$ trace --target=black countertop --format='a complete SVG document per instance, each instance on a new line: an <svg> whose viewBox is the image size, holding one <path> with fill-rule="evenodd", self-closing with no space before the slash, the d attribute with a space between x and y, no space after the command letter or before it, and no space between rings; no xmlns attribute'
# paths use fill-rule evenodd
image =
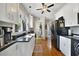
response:
<svg viewBox="0 0 79 59"><path fill-rule="evenodd" d="M70 39L79 40L79 37L73 36L62 36L65 37ZM59 35L61 36L63 35Z"/></svg>
<svg viewBox="0 0 79 59"><path fill-rule="evenodd" d="M11 41L10 43L3 45L5 46L0 47L0 52L7 48L17 42L15 41Z"/></svg>

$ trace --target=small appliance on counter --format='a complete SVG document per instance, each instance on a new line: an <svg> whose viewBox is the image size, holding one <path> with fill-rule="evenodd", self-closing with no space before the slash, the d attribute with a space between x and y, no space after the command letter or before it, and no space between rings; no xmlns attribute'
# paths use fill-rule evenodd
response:
<svg viewBox="0 0 79 59"><path fill-rule="evenodd" d="M71 36L72 34L72 32L70 28L68 30L68 36Z"/></svg>
<svg viewBox="0 0 79 59"><path fill-rule="evenodd" d="M6 44L10 42L11 40L11 36L12 28L10 27L2 27L2 28L4 31L4 44Z"/></svg>

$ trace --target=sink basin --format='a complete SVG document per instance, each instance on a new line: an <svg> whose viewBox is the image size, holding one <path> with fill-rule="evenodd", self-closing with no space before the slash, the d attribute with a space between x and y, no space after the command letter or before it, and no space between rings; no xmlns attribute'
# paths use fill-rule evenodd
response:
<svg viewBox="0 0 79 59"><path fill-rule="evenodd" d="M30 40L32 36L26 36L18 38L17 37L16 41L29 41Z"/></svg>
<svg viewBox="0 0 79 59"><path fill-rule="evenodd" d="M29 41L31 38L24 37L23 40L24 41Z"/></svg>

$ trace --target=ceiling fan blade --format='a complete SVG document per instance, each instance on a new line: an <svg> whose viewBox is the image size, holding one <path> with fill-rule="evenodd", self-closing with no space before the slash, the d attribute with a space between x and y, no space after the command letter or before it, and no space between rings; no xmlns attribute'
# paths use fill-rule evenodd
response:
<svg viewBox="0 0 79 59"><path fill-rule="evenodd" d="M43 10L41 14L45 13L44 12Z"/></svg>
<svg viewBox="0 0 79 59"><path fill-rule="evenodd" d="M43 10L41 8L39 9L35 9L38 10Z"/></svg>
<svg viewBox="0 0 79 59"><path fill-rule="evenodd" d="M51 11L47 9L48 12L52 12Z"/></svg>
<svg viewBox="0 0 79 59"><path fill-rule="evenodd" d="M49 8L53 6L55 5L53 4L52 4L47 7Z"/></svg>
<svg viewBox="0 0 79 59"><path fill-rule="evenodd" d="M44 4L46 3L42 3L42 6L46 5Z"/></svg>

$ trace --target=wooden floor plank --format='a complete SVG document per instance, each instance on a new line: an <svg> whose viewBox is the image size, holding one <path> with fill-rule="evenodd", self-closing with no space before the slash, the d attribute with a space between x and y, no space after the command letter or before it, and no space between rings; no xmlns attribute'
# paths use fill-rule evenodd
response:
<svg viewBox="0 0 79 59"><path fill-rule="evenodd" d="M51 50L47 45L47 43L48 45L47 40L41 39L38 40L37 38L36 42L33 54L33 56L64 56L64 54L59 51L54 47L52 46Z"/></svg>

